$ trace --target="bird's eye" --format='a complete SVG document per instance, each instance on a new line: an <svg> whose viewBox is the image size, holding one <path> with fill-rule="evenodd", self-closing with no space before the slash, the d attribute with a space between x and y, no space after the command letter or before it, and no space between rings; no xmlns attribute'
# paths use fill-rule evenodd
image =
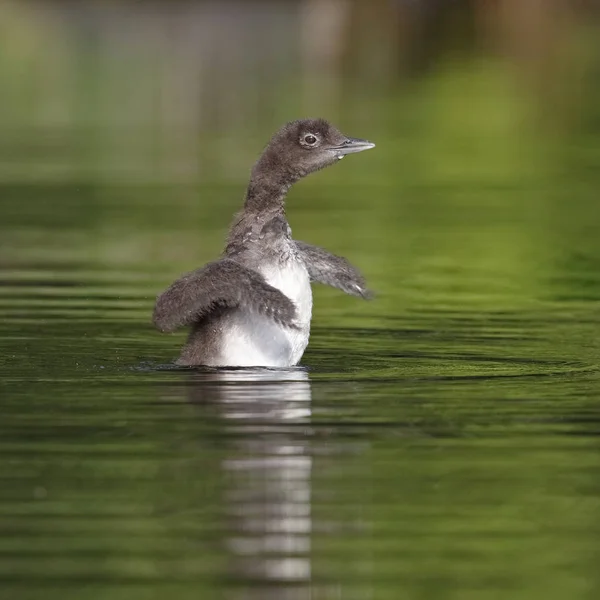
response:
<svg viewBox="0 0 600 600"><path fill-rule="evenodd" d="M317 140L316 136L309 134L304 137L304 139L305 143L309 145L314 145L317 141Z"/></svg>

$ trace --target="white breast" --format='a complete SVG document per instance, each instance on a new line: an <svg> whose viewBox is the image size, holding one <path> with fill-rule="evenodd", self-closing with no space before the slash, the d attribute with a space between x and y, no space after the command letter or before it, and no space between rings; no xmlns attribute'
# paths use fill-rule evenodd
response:
<svg viewBox="0 0 600 600"><path fill-rule="evenodd" d="M308 328L309 330L312 310L312 292L308 273L304 264L295 260L286 264L285 268L278 268L275 266L268 266L261 270L261 273L269 284L279 290L296 304L297 312L297 320L296 324L302 328Z"/></svg>
<svg viewBox="0 0 600 600"><path fill-rule="evenodd" d="M261 271L267 282L281 291L295 303L297 311L296 329L286 328L261 315L239 310L223 332L223 342L221 355L218 366L257 366L286 367L296 365L302 356L308 343L312 308L312 292L308 273L303 263L292 259L283 268L275 264L265 266Z"/></svg>

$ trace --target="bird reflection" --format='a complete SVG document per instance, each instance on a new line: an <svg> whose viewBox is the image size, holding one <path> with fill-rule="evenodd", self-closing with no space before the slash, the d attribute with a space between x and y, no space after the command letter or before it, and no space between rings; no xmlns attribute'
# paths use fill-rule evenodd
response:
<svg viewBox="0 0 600 600"><path fill-rule="evenodd" d="M286 369L239 369L196 372L189 388L192 401L217 404L225 421L225 431L231 438L230 452L222 465L228 483L226 499L229 528L227 543L231 558L232 575L238 582L253 581L251 586L239 586L233 597L246 600L254 598L288 600L309 598L311 573L310 553L311 547L311 476L312 462L309 433L311 412L311 390L307 372L298 368Z"/></svg>

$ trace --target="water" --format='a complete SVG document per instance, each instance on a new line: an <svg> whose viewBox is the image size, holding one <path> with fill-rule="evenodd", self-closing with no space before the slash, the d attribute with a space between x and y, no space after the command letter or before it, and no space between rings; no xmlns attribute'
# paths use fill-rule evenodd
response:
<svg viewBox="0 0 600 600"><path fill-rule="evenodd" d="M282 600L582 600L599 598L600 516L600 259L598 34L591 7L498 2L192 2L112 3L17 2L2 2L0 149L0 600L122 600L172 599ZM378 147L300 182L289 195L288 214L295 236L347 257L363 271L378 297L370 303L316 286L312 337L300 368L285 370L192 370L173 367L185 334L161 335L149 325L154 297L180 274L217 257L232 215L239 208L248 169L269 134L287 119L325 115L349 135L374 140Z"/></svg>
<svg viewBox="0 0 600 600"><path fill-rule="evenodd" d="M149 326L153 299L175 276L216 256L242 185L123 185L59 183L7 183L2 186L0 285L0 454L0 586L3 598L275 598L279 599L336 598L596 598L600 590L597 565L600 549L599 356L600 244L596 195L592 185L499 186L473 182L457 185L343 183L321 173L292 191L288 213L295 235L345 255L362 268L379 297L368 303L317 287L311 342L299 368L286 370L189 370L172 367L183 337L161 335Z"/></svg>

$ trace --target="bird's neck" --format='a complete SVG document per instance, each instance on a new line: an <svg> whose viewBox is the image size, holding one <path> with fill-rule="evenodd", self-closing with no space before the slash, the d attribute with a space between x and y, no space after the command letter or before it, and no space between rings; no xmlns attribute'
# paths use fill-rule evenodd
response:
<svg viewBox="0 0 600 600"><path fill-rule="evenodd" d="M252 178L249 184L246 192L244 204L244 210L251 212L266 212L284 208L285 199L288 191L291 185L283 185L267 182L257 181Z"/></svg>
<svg viewBox="0 0 600 600"><path fill-rule="evenodd" d="M280 161L278 157L266 152L259 160L253 168L250 181L245 195L244 210L254 212L270 211L279 209L283 210L285 199L289 190L296 179Z"/></svg>

